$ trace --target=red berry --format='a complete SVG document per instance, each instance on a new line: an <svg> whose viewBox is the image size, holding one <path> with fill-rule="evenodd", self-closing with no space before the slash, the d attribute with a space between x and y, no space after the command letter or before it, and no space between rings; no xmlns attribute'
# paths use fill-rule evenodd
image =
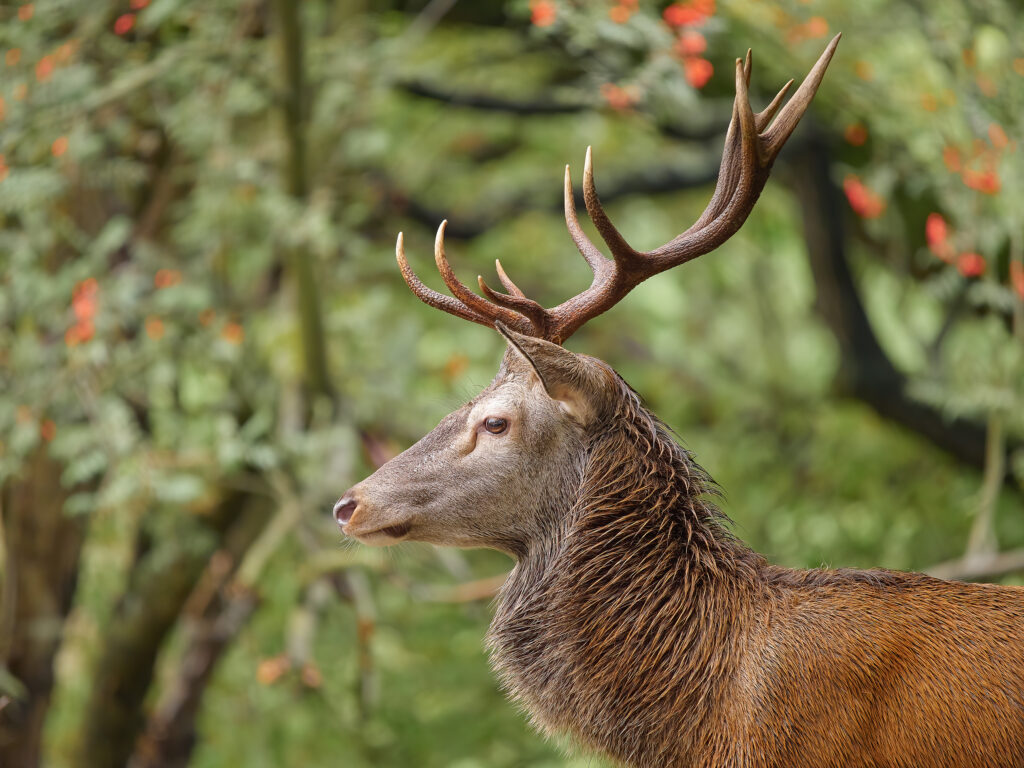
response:
<svg viewBox="0 0 1024 768"><path fill-rule="evenodd" d="M135 15L131 13L127 13L118 17L114 23L113 30L117 35L124 35L133 29L135 22Z"/></svg>
<svg viewBox="0 0 1024 768"><path fill-rule="evenodd" d="M957 268L962 275L966 277L978 277L984 274L986 267L986 260L980 254L973 252L961 253L957 260Z"/></svg>

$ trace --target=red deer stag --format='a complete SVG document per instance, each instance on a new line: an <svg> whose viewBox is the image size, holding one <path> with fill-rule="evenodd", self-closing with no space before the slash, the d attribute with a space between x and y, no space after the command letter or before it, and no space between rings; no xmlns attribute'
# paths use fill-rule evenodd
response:
<svg viewBox="0 0 1024 768"><path fill-rule="evenodd" d="M399 234L396 256L404 278L417 297L460 318L495 327L508 347L495 380L477 397L444 419L430 434L343 495L333 513L346 534L366 543L384 545L411 540L466 547L489 546L512 554L517 563L500 592L488 640L493 665L507 691L545 732L562 732L627 766L770 768L1007 768L1024 766L1024 589L942 581L919 574L877 570L792 570L770 564L729 533L726 520L709 499L712 481L611 367L598 359L568 351L560 345L587 320L609 309L644 279L713 250L738 230L756 202L777 154L807 108L839 41L834 39L785 108L780 109L788 84L762 113L753 114L747 98L752 59L737 61L735 102L715 194L696 225L649 253L632 249L605 215L596 193L589 150L583 177L586 209L614 258L606 259L578 225L568 167L565 179L565 218L573 241L595 274L588 290L549 310L525 296L497 264L506 293L495 292L480 280L481 298L456 279L445 256L443 223L435 243L436 263L454 298L427 289L410 270Z"/></svg>

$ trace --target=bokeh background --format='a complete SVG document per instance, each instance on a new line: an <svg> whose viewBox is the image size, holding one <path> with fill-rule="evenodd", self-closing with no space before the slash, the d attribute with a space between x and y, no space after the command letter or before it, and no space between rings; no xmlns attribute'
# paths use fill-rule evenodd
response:
<svg viewBox="0 0 1024 768"><path fill-rule="evenodd" d="M440 288L430 254L434 228L447 217L449 256L466 283L500 259L525 291L549 306L582 289L590 278L559 217L562 171L568 161L579 184L585 147L593 144L598 187L619 227L641 249L662 244L696 220L712 192L733 94L733 59L754 48L753 105L759 109L789 77L802 78L834 33L844 37L811 110L787 146L752 217L720 251L651 280L576 335L568 346L609 360L679 434L719 483L738 534L773 560L790 566L880 566L1019 583L1024 569L1024 147L1024 20L1014 0L589 0L304 0L44 0L0 5L0 563L0 767L424 767L601 766L601 762L540 739L495 687L482 647L491 596L511 564L503 555L406 545L385 552L344 544L328 514L335 498L489 382L504 347L495 333L424 307L403 285L392 255L397 231L423 280Z"/></svg>

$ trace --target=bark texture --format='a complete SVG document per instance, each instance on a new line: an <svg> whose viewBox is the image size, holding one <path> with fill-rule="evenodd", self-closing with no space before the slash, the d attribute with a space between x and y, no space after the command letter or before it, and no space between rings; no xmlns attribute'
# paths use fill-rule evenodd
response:
<svg viewBox="0 0 1024 768"><path fill-rule="evenodd" d="M16 681L20 691L12 692L11 699L0 712L0 766L31 767L41 765L41 739L54 681L54 660L62 639L64 623L73 603L81 551L86 529L85 517L68 517L62 509L71 491L62 487L60 480L63 467L48 456L43 447L26 463L23 472L0 488L4 532L2 616L0 620L0 663Z"/></svg>

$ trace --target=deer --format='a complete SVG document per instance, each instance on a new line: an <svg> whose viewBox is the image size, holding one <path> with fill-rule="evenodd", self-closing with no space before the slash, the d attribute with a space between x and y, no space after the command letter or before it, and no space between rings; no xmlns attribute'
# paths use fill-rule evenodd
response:
<svg viewBox="0 0 1024 768"><path fill-rule="evenodd" d="M716 503L714 482L609 364L565 348L562 344L586 321L610 309L643 280L712 251L738 231L760 195L775 159L811 102L840 39L836 36L783 108L792 79L762 112L754 113L747 98L753 59L736 60L736 92L716 189L697 223L661 247L645 252L634 250L607 217L596 192L589 148L583 172L584 205L612 258L605 257L580 227L568 165L565 172L564 211L569 235L594 274L589 288L551 309L525 296L496 261L502 293L477 278L482 297L457 279L445 254L445 223L437 231L434 260L451 296L427 288L410 268L400 233L395 256L407 286L427 305L496 330L507 346L496 376L480 394L442 420L432 432L342 495L332 512L343 533L366 545L383 546L405 541L502 550L516 562L498 594L486 642L492 667L507 694L544 734L568 734L578 745L632 768L1008 768L1024 766L1024 588L956 582L892 570L792 569L772 564L737 538Z"/></svg>

